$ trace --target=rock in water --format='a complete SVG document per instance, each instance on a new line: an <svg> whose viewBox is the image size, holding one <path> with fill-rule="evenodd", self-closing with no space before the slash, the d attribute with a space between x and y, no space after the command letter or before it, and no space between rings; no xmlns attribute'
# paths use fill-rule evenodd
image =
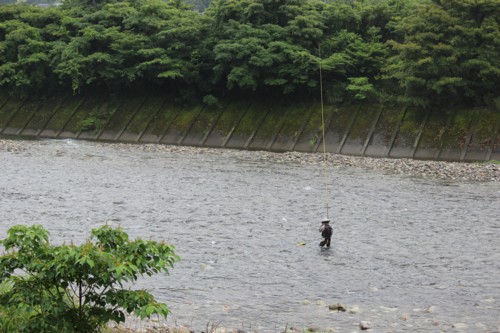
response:
<svg viewBox="0 0 500 333"><path fill-rule="evenodd" d="M333 304L329 305L329 310L335 311L344 312L347 310L345 305L338 303Z"/></svg>
<svg viewBox="0 0 500 333"><path fill-rule="evenodd" d="M463 330L467 328L467 324L463 323L456 323L452 325L452 328L459 329L459 330Z"/></svg>
<svg viewBox="0 0 500 333"><path fill-rule="evenodd" d="M360 329L363 330L368 330L373 328L373 326L371 322L369 321L361 321L360 324Z"/></svg>

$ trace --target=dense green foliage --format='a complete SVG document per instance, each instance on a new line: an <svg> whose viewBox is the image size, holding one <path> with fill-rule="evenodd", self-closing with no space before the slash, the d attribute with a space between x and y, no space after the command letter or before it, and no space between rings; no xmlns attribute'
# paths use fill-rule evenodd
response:
<svg viewBox="0 0 500 333"><path fill-rule="evenodd" d="M386 68L389 77L396 79L404 89L406 97L411 98L417 104L427 105L431 102L445 104L455 100L470 106L485 103L499 103L500 89L500 0L437 0L427 6L421 6L414 14L403 19L398 26L398 30L406 37L403 41L390 41L395 52Z"/></svg>
<svg viewBox="0 0 500 333"><path fill-rule="evenodd" d="M0 332L98 332L108 321L121 322L125 321L125 313L134 313L143 319L154 314L166 316L169 310L165 304L157 302L152 295L143 290L130 290L123 283L133 283L140 276L148 276L161 272L167 272L178 258L174 253L172 246L167 244L141 240L130 241L127 234L119 229L113 229L107 226L92 230L92 238L82 245L77 246L72 244L56 246L49 244L48 233L43 227L36 225L29 227L20 225L9 228L8 237L0 242L6 248L6 252L0 259Z"/></svg>
<svg viewBox="0 0 500 333"><path fill-rule="evenodd" d="M347 102L357 100L377 100L401 102L420 106L483 105L499 105L500 69L500 0L233 0L191 1L200 11L180 0L66 0L61 7L52 8L12 5L0 6L0 87L17 94L25 94L50 90L81 92L96 90L108 92L154 90L176 94L186 99L210 100L236 94L278 97L285 95L318 98L320 67L326 97L333 102Z"/></svg>

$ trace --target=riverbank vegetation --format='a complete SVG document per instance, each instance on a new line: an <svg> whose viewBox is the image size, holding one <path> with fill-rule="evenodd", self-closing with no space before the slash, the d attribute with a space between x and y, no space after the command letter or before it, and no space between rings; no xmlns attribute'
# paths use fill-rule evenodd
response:
<svg viewBox="0 0 500 333"><path fill-rule="evenodd" d="M333 0L324 2L315 0L213 0L208 6L206 1L196 2L197 9L179 0L65 0L61 6L45 8L27 5L0 5L0 88L20 96L58 92L80 94L98 91L112 94L123 91L169 93L187 100L216 104L221 98L263 96L272 98L295 97L319 99L319 76L321 71L325 96L328 102L378 101L427 107L474 106L488 106L500 108L498 89L500 85L500 3L496 0L463 1L445 0Z"/></svg>
<svg viewBox="0 0 500 333"><path fill-rule="evenodd" d="M150 276L157 273L167 272L179 258L175 255L173 246L152 241L138 240L131 241L124 231L106 226L92 230L92 238L82 245L66 244L55 246L49 243L48 232L40 225L27 226L20 225L9 228L8 237L0 241L6 251L0 258L0 332L8 333L13 332L98 332L109 322L120 323L125 321L126 314L133 313L140 318L148 318L154 315L166 317L169 312L167 305L156 301L152 295L146 291L129 289L125 284L136 282L139 276Z"/></svg>

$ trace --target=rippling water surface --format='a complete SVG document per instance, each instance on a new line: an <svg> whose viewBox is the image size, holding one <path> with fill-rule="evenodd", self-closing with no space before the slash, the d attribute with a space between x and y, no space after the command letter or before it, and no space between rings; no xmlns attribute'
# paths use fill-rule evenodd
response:
<svg viewBox="0 0 500 333"><path fill-rule="evenodd" d="M432 179L412 178L350 168L330 168L329 173L329 203L334 232L332 249L320 251L319 221L326 215L323 166L303 165L264 160L259 153L239 151L149 152L138 146L120 146L68 140L22 141L27 149L18 153L0 151L0 239L5 237L7 228L15 224L41 223L50 231L52 243L72 240L79 244L88 237L92 228L106 224L119 225L132 236L166 241L175 245L177 253L182 259L169 274L141 280L140 286L149 289L158 299L167 303L173 311L168 322L188 325L202 331L208 323L238 329L280 332L287 326L333 328L338 332L357 331L360 320L371 320L376 332L432 332L462 330L469 332L499 331L500 327L500 184L494 183L446 182ZM327 307L333 303L344 303L352 312L331 312Z"/></svg>

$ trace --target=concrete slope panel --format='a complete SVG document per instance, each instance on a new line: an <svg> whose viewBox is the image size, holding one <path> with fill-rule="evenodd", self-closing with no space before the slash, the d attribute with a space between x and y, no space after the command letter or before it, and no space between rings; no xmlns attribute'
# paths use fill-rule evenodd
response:
<svg viewBox="0 0 500 333"><path fill-rule="evenodd" d="M469 110L458 109L452 117L443 140L443 143L439 158L443 160L459 160L463 151L472 125L476 118L476 113Z"/></svg>
<svg viewBox="0 0 500 333"><path fill-rule="evenodd" d="M63 127L67 124L69 120L85 100L85 97L81 96L70 96L66 98L62 104L56 111L50 119L46 126L39 134L39 136L48 137L56 137Z"/></svg>
<svg viewBox="0 0 500 333"><path fill-rule="evenodd" d="M9 98L9 97L8 93L2 90L0 90L0 111L5 103L6 103Z"/></svg>
<svg viewBox="0 0 500 333"><path fill-rule="evenodd" d="M372 134L365 151L365 156L371 156L376 157L385 156L389 150L392 143L392 139L404 112L403 108L385 107L384 108L375 126Z"/></svg>
<svg viewBox="0 0 500 333"><path fill-rule="evenodd" d="M102 101L102 102L89 117L90 123L87 123L80 133L78 137L80 139L99 139L105 128L120 105L121 105L122 101L120 98L112 97L108 97Z"/></svg>
<svg viewBox="0 0 500 333"><path fill-rule="evenodd" d="M132 141L137 141L137 138L146 130L150 123L151 119L156 116L160 109L164 103L164 98L160 97L150 97L142 106L131 120L126 128L120 136L119 140Z"/></svg>
<svg viewBox="0 0 500 333"><path fill-rule="evenodd" d="M40 105L38 99L34 100L35 99L28 99L21 105L10 120L6 127L2 133L3 134L9 134L16 135L20 133L28 123L39 107Z"/></svg>
<svg viewBox="0 0 500 333"><path fill-rule="evenodd" d="M308 118L298 137L294 143L294 145L291 149L295 151L304 152L311 152L319 141L322 134L321 132L322 128L322 117L321 106L319 103L315 103L309 106L308 114L309 112ZM329 116L328 114L324 116L327 120L331 118L331 113ZM330 107L330 114L333 110Z"/></svg>
<svg viewBox="0 0 500 333"><path fill-rule="evenodd" d="M381 106L377 105L369 105L360 107L355 120L350 129L348 129L348 134L342 148L341 153L352 155L363 155L365 143L369 138L373 127L378 120L378 117L380 112Z"/></svg>
<svg viewBox="0 0 500 333"><path fill-rule="evenodd" d="M218 120L224 111L226 105L218 105L214 106L208 106L204 107L202 111L194 121L187 132L185 137L180 144L192 146L199 146L203 145L206 139L212 130Z"/></svg>
<svg viewBox="0 0 500 333"><path fill-rule="evenodd" d="M63 97L47 97L40 100L40 106L22 132L21 135L37 136L41 131L47 124L62 104L64 99Z"/></svg>
<svg viewBox="0 0 500 333"><path fill-rule="evenodd" d="M349 133L350 128L356 119L359 107L360 106L343 106L341 107L325 106L325 123L326 121L325 137L326 151L329 152L336 153L340 152L345 141ZM320 131L319 136L318 146L316 147L316 151L323 151L321 140L322 133Z"/></svg>
<svg viewBox="0 0 500 333"><path fill-rule="evenodd" d="M500 161L500 128L497 127L497 133L492 147L492 151L490 155L490 160L499 161Z"/></svg>
<svg viewBox="0 0 500 333"><path fill-rule="evenodd" d="M471 136L468 143L464 158L464 160L473 161L483 161L487 159L492 147L500 120L500 113L490 109L478 109L477 119L474 123L470 134Z"/></svg>
<svg viewBox="0 0 500 333"><path fill-rule="evenodd" d="M206 139L204 146L211 147L223 147L229 139L237 125L244 115L248 108L250 104L248 101L230 101L224 111L217 121Z"/></svg>
<svg viewBox="0 0 500 333"><path fill-rule="evenodd" d="M406 112L405 116L398 130L397 135L394 142L389 155L390 157L399 158L411 158L413 154L414 148L414 144L419 134L420 126L424 120L427 114L426 110L416 109L409 108Z"/></svg>
<svg viewBox="0 0 500 333"><path fill-rule="evenodd" d="M282 125L284 119L286 118L288 106L285 104L277 103L269 108L265 118L260 124L257 129L251 142L249 142L248 148L258 150L268 150L270 149L275 138L278 134Z"/></svg>
<svg viewBox="0 0 500 333"><path fill-rule="evenodd" d="M106 140L118 140L120 135L127 126L134 116L139 110L146 101L146 97L140 96L134 96L130 97L127 97L125 103L120 103L120 105L111 117L111 118L101 134L99 139Z"/></svg>
<svg viewBox="0 0 500 333"><path fill-rule="evenodd" d="M415 151L414 157L420 159L436 159L439 155L450 119L453 115L453 112L447 112L444 110L436 109L430 111L427 123L426 123L420 138L419 144Z"/></svg>
<svg viewBox="0 0 500 333"><path fill-rule="evenodd" d="M265 119L269 110L269 104L254 102L249 107L242 118L237 125L229 139L226 144L226 147L231 148L235 148L242 149L247 148L246 146L250 144L258 128Z"/></svg>
<svg viewBox="0 0 500 333"><path fill-rule="evenodd" d="M300 103L295 103L288 105L281 127L271 147L271 150L276 151L286 151L291 150L305 126L308 122L311 116L310 111L310 104Z"/></svg>
<svg viewBox="0 0 500 333"><path fill-rule="evenodd" d="M2 104L2 108L0 110L0 132L2 132L6 127L10 121L15 115L19 109L23 105L23 101L21 99L13 98L9 98Z"/></svg>
<svg viewBox="0 0 500 333"><path fill-rule="evenodd" d="M178 113L174 119L161 140L161 143L168 144L180 144L198 117L203 108L202 106L197 105L184 108Z"/></svg>
<svg viewBox="0 0 500 333"><path fill-rule="evenodd" d="M182 112L183 108L179 105L169 102L167 99L160 107L158 111L153 115L143 133L140 133L137 138L138 141L142 142L159 143L168 132L173 122L178 115Z"/></svg>
<svg viewBox="0 0 500 333"><path fill-rule="evenodd" d="M99 107L103 103L103 98L98 96L88 96L80 106L73 114L70 118L68 122L62 127L62 131L59 133L59 137L64 138L78 138L81 132L86 129L88 122L92 123Z"/></svg>

